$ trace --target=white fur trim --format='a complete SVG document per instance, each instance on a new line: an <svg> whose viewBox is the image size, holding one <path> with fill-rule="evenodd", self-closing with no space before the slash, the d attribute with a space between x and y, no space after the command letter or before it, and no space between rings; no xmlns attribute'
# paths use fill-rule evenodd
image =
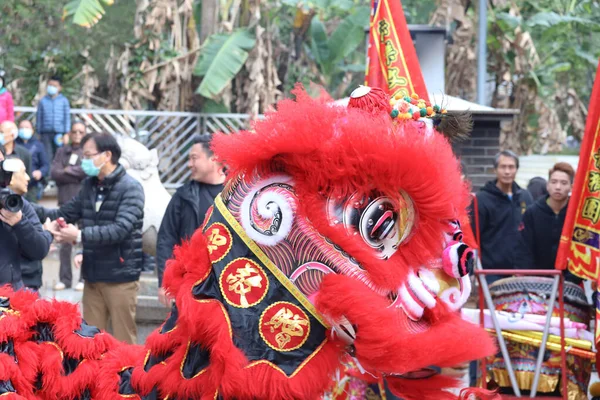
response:
<svg viewBox="0 0 600 400"><path fill-rule="evenodd" d="M276 235L270 236L264 235L254 229L250 221L252 199L254 198L259 190L273 183L284 183L289 185L293 185L292 179L286 175L276 175L258 182L243 200L241 208L241 224L248 236L254 241L260 244L268 246L274 246L288 235L292 227L294 216L287 199L280 195L275 193L263 193L257 201L258 212L265 218L269 218L273 216L277 210L272 207L266 207L269 201L275 201L278 210L282 211L282 223L279 230ZM268 198L263 201L263 197Z"/></svg>
<svg viewBox="0 0 600 400"><path fill-rule="evenodd" d="M423 316L424 308L422 307L413 299L405 285L402 285L399 290L398 295L401 300L402 307L408 317L414 320L419 320Z"/></svg>
<svg viewBox="0 0 600 400"><path fill-rule="evenodd" d="M422 280L413 273L410 273L408 277L408 283L411 289L421 302L422 302L429 308L433 308L436 303L435 299L425 286Z"/></svg>
<svg viewBox="0 0 600 400"><path fill-rule="evenodd" d="M423 283L430 293L437 295L440 290L440 286L435 274L431 271L424 268L420 268L418 274L419 278L421 279Z"/></svg>

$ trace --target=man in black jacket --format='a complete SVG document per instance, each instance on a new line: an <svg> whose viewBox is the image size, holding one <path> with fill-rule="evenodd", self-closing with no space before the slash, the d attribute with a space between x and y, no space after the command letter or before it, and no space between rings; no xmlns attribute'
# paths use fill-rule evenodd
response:
<svg viewBox="0 0 600 400"><path fill-rule="evenodd" d="M110 319L114 335L117 339L135 344L137 331L135 321L137 294L142 263L142 230L144 200L144 193L141 185L134 178L130 177L118 162L121 154L121 150L114 137L108 133L87 135L82 141L83 152L81 168L89 176L83 183L81 190L74 198L56 210L43 209L42 214L53 220L63 218L69 224L61 229L55 220L53 227L55 237L59 242L82 243L83 249L82 273L85 283L82 302L83 306L83 315L87 322L105 330ZM81 220L81 230L72 225Z"/></svg>
<svg viewBox="0 0 600 400"><path fill-rule="evenodd" d="M482 264L484 269L513 269L519 267L520 261L514 256L520 241L519 227L527 207L533 203L532 198L528 191L521 188L515 182L515 177L519 167L519 160L514 152L506 150L497 154L494 161L494 167L497 179L489 182L478 192L476 197L478 212L476 219L471 209L471 221L473 232L476 232L476 222L479 222L480 243ZM489 284L504 277L499 275L488 275L487 280Z"/></svg>
<svg viewBox="0 0 600 400"><path fill-rule="evenodd" d="M11 284L15 290L22 288L23 284L21 273L21 261L23 257L38 262L44 258L48 253L52 239L50 233L44 230L32 206L27 200L23 198L23 209L16 213L10 212L4 208L0 209L0 285ZM22 161L15 159L14 161L20 164L20 168L14 172L9 187L14 193L22 195L27 191L29 179ZM5 159L4 147L0 146L0 162Z"/></svg>
<svg viewBox="0 0 600 400"><path fill-rule="evenodd" d="M522 241L519 250L520 268L527 269L554 269L559 242L568 206L569 197L574 177L574 169L567 163L561 162L554 165L549 172L549 179L547 185L548 195L541 198L527 210L523 217L523 222L520 228ZM573 275L567 273L567 280L578 281Z"/></svg>
<svg viewBox="0 0 600 400"><path fill-rule="evenodd" d="M157 268L159 284L159 300L165 305L169 305L170 300L162 287L162 280L166 262L172 257L173 247L190 238L203 222L207 211L212 204L216 196L222 191L225 178L223 166L215 161L214 156L211 150L209 141L197 136L194 140L190 151L188 164L191 174L191 180L176 191L169 204L164 216L158 233L157 244Z"/></svg>

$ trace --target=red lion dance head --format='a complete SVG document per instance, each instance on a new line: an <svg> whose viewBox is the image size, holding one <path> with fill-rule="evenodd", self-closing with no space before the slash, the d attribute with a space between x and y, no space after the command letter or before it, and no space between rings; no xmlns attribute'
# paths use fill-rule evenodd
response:
<svg viewBox="0 0 600 400"><path fill-rule="evenodd" d="M330 387L333 376L348 356L373 379L384 380L389 389L406 399L450 399L456 397L444 390L456 384L448 377L429 374L428 366L446 367L491 354L495 345L482 329L461 320L456 313L471 292L467 274L472 263L472 252L463 242L458 221L468 205L468 189L461 179L458 164L447 138L437 131L459 126L461 121L418 99L395 99L390 102L379 90L360 87L353 95L349 107L340 107L324 100L311 99L301 87L294 90L295 100L284 100L250 131L217 135L212 142L216 154L230 169L225 191L217 198L204 223L189 242L178 248L165 273L165 285L177 301L166 323L149 337L145 348L108 343L109 350L95 346L100 373L89 382L81 378L75 391L104 399L136 396L141 399L317 399ZM69 347L58 332L57 345L44 348L51 353L58 346L63 356L81 358L82 349ZM49 380L40 390L62 391ZM101 334L92 331L90 343ZM25 329L38 330L33 322ZM41 371L41 382L48 372Z"/></svg>

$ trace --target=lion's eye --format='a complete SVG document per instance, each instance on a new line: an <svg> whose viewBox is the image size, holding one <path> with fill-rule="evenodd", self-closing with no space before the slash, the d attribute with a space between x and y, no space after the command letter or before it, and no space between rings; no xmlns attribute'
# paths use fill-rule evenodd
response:
<svg viewBox="0 0 600 400"><path fill-rule="evenodd" d="M407 240L412 230L414 223L414 208L412 200L406 193L400 192L398 199L393 199L373 193L367 197L355 194L346 199L329 199L328 206L328 214L331 224L337 224L342 223L349 234L359 234L367 244L378 251L380 257L386 259L395 253L399 245Z"/></svg>

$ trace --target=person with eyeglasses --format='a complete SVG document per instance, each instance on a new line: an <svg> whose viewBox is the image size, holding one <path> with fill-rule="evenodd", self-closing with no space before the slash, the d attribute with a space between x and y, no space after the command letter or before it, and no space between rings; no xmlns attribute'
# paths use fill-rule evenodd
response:
<svg viewBox="0 0 600 400"><path fill-rule="evenodd" d="M81 243L83 252L81 268L85 284L82 299L83 317L91 325L106 331L110 319L114 338L131 344L136 343L137 329L135 319L140 276L142 268L142 231L145 199L143 188L137 180L128 174L120 163L121 149L113 135L105 132L86 135L80 142L83 150L81 167L87 176L78 194L58 209L36 208L41 220L49 218L53 221L49 229L58 243ZM79 222L81 227L73 225Z"/></svg>
<svg viewBox="0 0 600 400"><path fill-rule="evenodd" d="M51 166L50 176L56 183L58 191L58 205L61 206L67 203L79 193L83 181L87 176L81 166L83 151L81 144L82 139L86 134L86 126L82 120L76 120L72 125L69 134L69 138L70 144L58 149ZM72 253L73 247L71 243L63 243L60 248L60 259L59 280L53 288L57 291L72 287ZM83 279L81 276L79 281L75 287L75 290L82 291L84 287Z"/></svg>

